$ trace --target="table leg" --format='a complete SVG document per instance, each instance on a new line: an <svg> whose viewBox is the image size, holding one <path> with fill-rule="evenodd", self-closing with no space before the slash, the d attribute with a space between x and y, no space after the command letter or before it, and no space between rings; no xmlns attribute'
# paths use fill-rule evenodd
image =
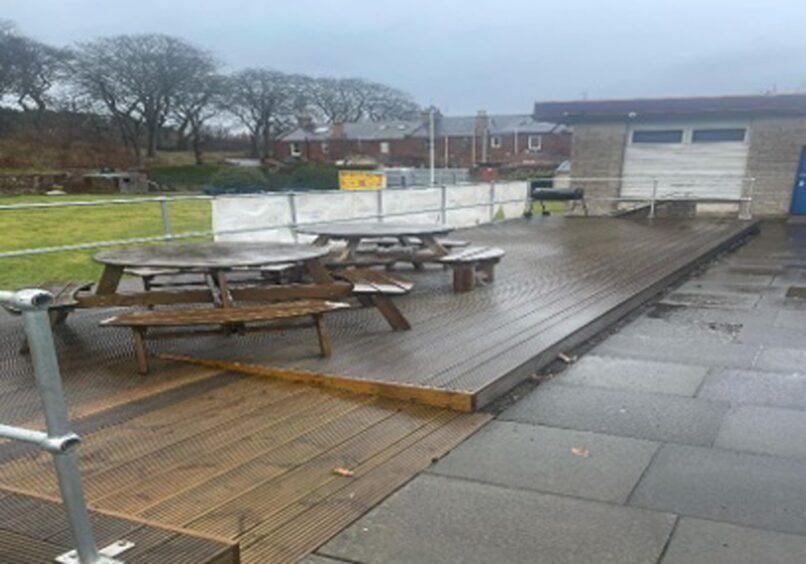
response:
<svg viewBox="0 0 806 564"><path fill-rule="evenodd" d="M436 257L443 257L449 254L449 250L439 243L434 236L428 235L423 235L420 237L422 242L425 247L433 252Z"/></svg>
<svg viewBox="0 0 806 564"><path fill-rule="evenodd" d="M222 306L225 308L232 307L234 303L232 296L230 292L229 286L225 271L221 270L214 273L221 298Z"/></svg>
<svg viewBox="0 0 806 564"><path fill-rule="evenodd" d="M322 235L318 235L312 243L313 246L324 246L328 244L330 239L328 236Z"/></svg>
<svg viewBox="0 0 806 564"><path fill-rule="evenodd" d="M317 259L313 259L305 262L305 266L315 283L320 284L333 284L336 282L331 275L321 262Z"/></svg>
<svg viewBox="0 0 806 564"><path fill-rule="evenodd" d="M109 295L114 294L117 290L124 271L124 267L116 265L105 265L102 275L96 287L95 293L98 295Z"/></svg>
<svg viewBox="0 0 806 564"><path fill-rule="evenodd" d="M347 244L345 248L339 256L337 260L344 262L350 262L355 261L355 255L360 243L360 238L351 238L347 240Z"/></svg>

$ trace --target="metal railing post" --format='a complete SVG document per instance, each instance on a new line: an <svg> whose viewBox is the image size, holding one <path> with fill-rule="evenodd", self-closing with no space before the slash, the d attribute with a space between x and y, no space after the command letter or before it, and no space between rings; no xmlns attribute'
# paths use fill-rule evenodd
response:
<svg viewBox="0 0 806 564"><path fill-rule="evenodd" d="M740 202L739 211L739 219L746 220L750 220L752 217L752 201L754 193L756 177L752 177L749 179L750 183L747 195L744 201Z"/></svg>
<svg viewBox="0 0 806 564"><path fill-rule="evenodd" d="M164 234L167 239L173 239L173 234L171 226L168 205L168 200L163 196L160 200L161 214L162 218L163 230Z"/></svg>
<svg viewBox="0 0 806 564"><path fill-rule="evenodd" d="M298 223L298 218L297 214L296 201L294 192L288 192L287 197L288 198L289 212L291 221L290 225L293 238L295 242L298 242L298 235L296 230Z"/></svg>
<svg viewBox="0 0 806 564"><path fill-rule="evenodd" d="M113 563L118 561L102 555L96 546L81 483L80 475L74 448L80 443L80 438L70 431L67 411L50 323L48 308L53 298L49 293L41 290L24 290L19 292L0 292L0 300L21 312L38 390L42 400L46 425L46 434L4 426L4 430L13 432L5 433L8 437L35 443L52 454L64 507L76 546L77 560L69 553L56 558L61 562L77 561L83 564ZM120 545L132 546L123 540Z"/></svg>
<svg viewBox="0 0 806 564"><path fill-rule="evenodd" d="M656 204L656 200L658 187L658 181L656 177L652 178L653 183L652 194L650 204L649 219L655 219Z"/></svg>
<svg viewBox="0 0 806 564"><path fill-rule="evenodd" d="M447 187L444 183L440 188L440 214L441 222L443 225L447 224Z"/></svg>
<svg viewBox="0 0 806 564"><path fill-rule="evenodd" d="M378 221L383 222L383 187L375 191L377 194L376 201Z"/></svg>
<svg viewBox="0 0 806 564"><path fill-rule="evenodd" d="M494 222L495 216L495 207L496 199L495 186L495 182L491 182L489 192L489 204L490 210L489 219L490 223Z"/></svg>

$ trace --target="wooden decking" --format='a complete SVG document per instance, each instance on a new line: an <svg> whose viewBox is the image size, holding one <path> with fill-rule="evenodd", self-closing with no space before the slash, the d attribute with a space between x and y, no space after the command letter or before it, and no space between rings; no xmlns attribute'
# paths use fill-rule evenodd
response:
<svg viewBox="0 0 806 564"><path fill-rule="evenodd" d="M292 562L316 548L448 451L489 419L486 414L464 415L452 411L360 395L327 392L300 385L222 374L209 377L207 392L194 383L197 393L169 401L158 395L140 401L146 404L138 415L127 414L128 406L113 409L102 418L92 416L78 421L85 441L78 452L87 499L92 509L112 511L166 527L174 527L239 543L242 562ZM58 488L49 455L11 443L0 445L0 489L9 488L42 496L58 496ZM8 499L0 497L0 514L6 511L33 527ZM201 559L177 560L166 557L162 562L206 562ZM21 547L17 544L8 548L13 553ZM0 540L5 527L0 518ZM343 468L350 477L335 473Z"/></svg>
<svg viewBox="0 0 806 564"><path fill-rule="evenodd" d="M435 267L424 273L406 273L416 283L413 293L395 300L414 328L405 334L393 333L360 310L331 317L330 324L334 337L334 357L320 360L313 349L294 338L239 346L234 343L210 343L206 346L180 345L169 349L199 359L225 360L271 367L268 375L302 377L307 371L313 378L336 386L345 380L367 382L375 390L379 381L397 386L404 395L410 387L420 387L435 405L456 406L462 403L472 410L489 403L565 350L592 336L687 273L704 260L746 236L756 228L753 223L723 220L641 220L537 218L482 227L463 232L461 236L475 243L503 248L508 254L499 266L495 283L461 296L450 292L450 273ZM278 368L301 372L282 372Z"/></svg>
<svg viewBox="0 0 806 564"><path fill-rule="evenodd" d="M142 521L93 511L92 520L99 549L122 540L130 541L134 545L118 557L130 564L164 564L168 562L179 564L238 564L238 545L229 542L209 538L185 531L166 528ZM63 509L58 501L12 491L0 490L0 561L4 564L19 564L50 563L57 557L75 548L65 520Z"/></svg>
<svg viewBox="0 0 806 564"><path fill-rule="evenodd" d="M298 331L259 336L213 337L155 344L158 351L211 361L251 363L266 377L222 371L220 364L203 367L171 360L156 361L149 377L138 376L127 331L97 327L109 311L78 313L55 333L73 427L85 439L78 451L87 497L94 511L110 511L163 528L178 528L239 543L243 562L293 561L314 549L482 426L490 417L484 413L460 414L488 403L564 350L607 326L703 260L745 236L753 225L726 221L659 221L652 225L630 220L536 218L469 230L461 235L474 243L506 249L495 283L458 296L451 291L450 272L438 268L407 274L417 284L411 294L395 300L412 323L412 331L394 333L372 309L342 311L329 317L335 355L321 360L314 340ZM0 316L0 422L41 427L41 409L27 358L18 355L21 333L19 320ZM49 457L20 443L0 443L0 490L49 497L58 493ZM22 518L11 497L0 497L0 508Z"/></svg>

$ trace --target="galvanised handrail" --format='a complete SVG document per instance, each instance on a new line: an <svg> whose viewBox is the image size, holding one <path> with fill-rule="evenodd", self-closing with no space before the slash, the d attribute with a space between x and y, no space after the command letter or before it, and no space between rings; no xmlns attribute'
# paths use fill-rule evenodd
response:
<svg viewBox="0 0 806 564"><path fill-rule="evenodd" d="M0 425L0 437L33 444L52 455L63 503L76 547L77 561L70 552L57 558L61 562L75 561L84 564L109 564L121 562L101 553L95 543L80 477L75 450L82 440L70 428L59 368L50 323L48 309L52 301L52 295L44 290L31 289L14 292L0 291L0 306L21 313L29 347L37 387L42 400L47 432L38 431L7 425ZM127 541L121 541L115 546L132 546Z"/></svg>

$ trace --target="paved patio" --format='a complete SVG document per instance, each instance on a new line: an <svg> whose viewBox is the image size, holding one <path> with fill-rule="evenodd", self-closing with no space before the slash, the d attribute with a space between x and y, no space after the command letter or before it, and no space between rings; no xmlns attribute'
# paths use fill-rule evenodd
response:
<svg viewBox="0 0 806 564"><path fill-rule="evenodd" d="M802 287L806 286L806 225L763 224L761 236L682 285L649 310L588 351L581 359L502 411L494 421L322 548L308 561L322 563L335 559L362 562L570 562L691 564L704 563L800 563L806 560L806 311Z"/></svg>

